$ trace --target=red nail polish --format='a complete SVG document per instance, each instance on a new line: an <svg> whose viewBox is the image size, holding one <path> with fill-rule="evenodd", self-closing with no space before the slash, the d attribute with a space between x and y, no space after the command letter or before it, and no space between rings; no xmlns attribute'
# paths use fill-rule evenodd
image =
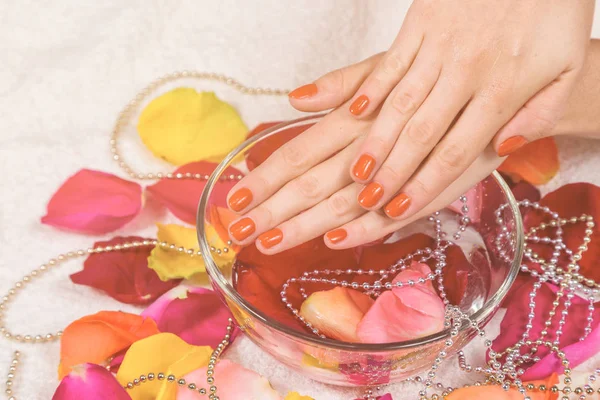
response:
<svg viewBox="0 0 600 400"><path fill-rule="evenodd" d="M329 232L325 235L327 238L331 243L336 244L344 240L347 236L347 231L342 228L338 228L340 229L336 229Z"/></svg>
<svg viewBox="0 0 600 400"><path fill-rule="evenodd" d="M231 235L238 241L242 241L251 236L255 232L256 228L253 220L247 217L244 217L230 226L229 230Z"/></svg>
<svg viewBox="0 0 600 400"><path fill-rule="evenodd" d="M361 95L352 103L349 109L349 110L353 115L357 116L359 115L365 110L369 103L369 98L365 95Z"/></svg>
<svg viewBox="0 0 600 400"><path fill-rule="evenodd" d="M498 150L498 156L503 157L508 155L512 153L527 144L529 142L522 136L514 136L506 140L499 145Z"/></svg>
<svg viewBox="0 0 600 400"><path fill-rule="evenodd" d="M371 174L375 167L376 162L374 158L367 154L362 154L359 158L355 164L352 171L353 175L358 179L362 181L367 180Z"/></svg>
<svg viewBox="0 0 600 400"><path fill-rule="evenodd" d="M358 197L358 201L360 205L366 208L370 208L373 207L380 201L384 194L384 190L382 185L375 182L371 182L359 193Z"/></svg>
<svg viewBox="0 0 600 400"><path fill-rule="evenodd" d="M318 90L317 86L313 83L311 83L297 88L288 94L289 97L295 99L304 99L309 98L317 94Z"/></svg>
<svg viewBox="0 0 600 400"><path fill-rule="evenodd" d="M411 200L409 196L403 193L401 193L394 198L386 205L384 210L386 214L390 217L395 218L403 214L409 207L411 203Z"/></svg>
<svg viewBox="0 0 600 400"><path fill-rule="evenodd" d="M268 249L280 243L283 238L283 234L281 230L276 228L261 234L258 238L258 240L263 247Z"/></svg>
<svg viewBox="0 0 600 400"><path fill-rule="evenodd" d="M241 211L247 207L251 202L253 198L252 192L246 188L241 188L231 195L228 202L229 206L232 210L237 212Z"/></svg>

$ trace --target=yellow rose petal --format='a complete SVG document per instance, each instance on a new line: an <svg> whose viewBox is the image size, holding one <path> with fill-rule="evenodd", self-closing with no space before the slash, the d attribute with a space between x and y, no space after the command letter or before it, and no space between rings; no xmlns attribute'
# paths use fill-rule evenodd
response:
<svg viewBox="0 0 600 400"><path fill-rule="evenodd" d="M164 372L166 377L171 374L178 378L207 365L213 350L208 346L194 346L188 344L177 336L170 333L161 333L136 342L130 347L126 354L117 374L117 379L123 386L144 374ZM177 391L177 385L156 378L152 381L149 381L136 387L128 392L133 400L175 400Z"/></svg>
<svg viewBox="0 0 600 400"><path fill-rule="evenodd" d="M162 280L177 279L187 279L197 282L202 282L206 276L205 264L203 258L196 255L192 257L185 253L181 253L176 250L166 249L156 245L148 258L148 266L155 271ZM199 249L196 229L174 224L158 224L157 236L158 241L164 241L186 249L193 249L196 253ZM207 239L210 244L216 248L221 248L226 247L226 244L218 234L215 228L211 225L206 225L206 231ZM222 252L221 254L213 253L213 257L218 266L223 267L231 263L235 257L235 252L231 250L226 253Z"/></svg>
<svg viewBox="0 0 600 400"><path fill-rule="evenodd" d="M143 142L155 156L177 165L203 160L215 162L221 161L225 156L245 139L248 130L236 110L229 104L218 99L214 92L199 92L191 88L177 88L152 100L141 113L138 123L137 130Z"/></svg>
<svg viewBox="0 0 600 400"><path fill-rule="evenodd" d="M303 396L296 392L292 392L288 393L284 400L314 400L314 399L308 396Z"/></svg>

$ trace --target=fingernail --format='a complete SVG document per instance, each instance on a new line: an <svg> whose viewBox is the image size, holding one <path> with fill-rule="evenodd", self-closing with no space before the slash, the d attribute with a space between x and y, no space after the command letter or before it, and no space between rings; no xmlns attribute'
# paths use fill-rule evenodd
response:
<svg viewBox="0 0 600 400"><path fill-rule="evenodd" d="M263 247L268 249L280 243L283 238L283 234L281 230L276 228L261 234L258 238L258 240Z"/></svg>
<svg viewBox="0 0 600 400"><path fill-rule="evenodd" d="M331 243L336 244L344 240L347 236L347 232L344 228L340 228L329 232L325 234L327 238Z"/></svg>
<svg viewBox="0 0 600 400"><path fill-rule="evenodd" d="M237 212L241 211L247 207L251 202L253 198L252 192L246 188L241 188L231 195L228 202L229 206L232 210Z"/></svg>
<svg viewBox="0 0 600 400"><path fill-rule="evenodd" d="M410 206L411 200L409 196L403 193L401 193L394 198L386 205L384 210L386 214L390 217L394 218L399 216L403 214Z"/></svg>
<svg viewBox="0 0 600 400"><path fill-rule="evenodd" d="M503 157L508 155L512 153L527 144L529 142L522 136L515 136L506 140L499 145L498 150L498 156Z"/></svg>
<svg viewBox="0 0 600 400"><path fill-rule="evenodd" d="M360 180L364 180L368 179L374 169L375 165L375 158L367 154L362 154L356 163L353 168L353 174L356 178Z"/></svg>
<svg viewBox="0 0 600 400"><path fill-rule="evenodd" d="M361 95L352 103L349 109L349 110L352 114L357 116L361 114L368 105L369 103L369 98L365 95Z"/></svg>
<svg viewBox="0 0 600 400"><path fill-rule="evenodd" d="M234 239L238 241L242 241L252 235L255 231L255 225L252 219L245 217L236 222L231 226L229 230Z"/></svg>
<svg viewBox="0 0 600 400"><path fill-rule="evenodd" d="M313 83L305 85L304 85L297 88L288 94L289 97L295 99L304 99L309 98L317 94L318 90L317 86Z"/></svg>
<svg viewBox="0 0 600 400"><path fill-rule="evenodd" d="M384 193L383 186L380 184L375 182L371 182L359 193L358 198L359 203L365 208L369 208L375 206L379 202L382 197Z"/></svg>

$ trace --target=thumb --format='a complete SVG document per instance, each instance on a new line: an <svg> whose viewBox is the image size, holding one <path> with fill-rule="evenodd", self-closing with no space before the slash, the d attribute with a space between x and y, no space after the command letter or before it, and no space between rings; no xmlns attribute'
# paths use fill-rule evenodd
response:
<svg viewBox="0 0 600 400"><path fill-rule="evenodd" d="M569 96L577 78L577 73L574 69L563 74L553 81L532 97L494 137L493 144L499 157L505 157L528 143L551 135L555 126L561 118L566 107Z"/></svg>
<svg viewBox="0 0 600 400"><path fill-rule="evenodd" d="M362 61L344 68L332 71L321 77L313 83L302 86L289 93L290 102L293 107L301 111L314 112L322 111L340 106L352 97L366 78L373 70L384 53L380 53Z"/></svg>

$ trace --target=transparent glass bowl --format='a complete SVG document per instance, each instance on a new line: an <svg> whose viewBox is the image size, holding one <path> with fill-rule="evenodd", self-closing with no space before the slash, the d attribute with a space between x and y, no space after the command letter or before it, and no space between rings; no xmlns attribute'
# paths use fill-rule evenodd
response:
<svg viewBox="0 0 600 400"><path fill-rule="evenodd" d="M226 168L236 162L252 148L266 139L279 135L281 137L292 128L317 122L323 115L315 115L274 126L250 138L231 153L216 169L208 181L200 201L197 219L198 236L207 271L213 286L230 309L238 325L252 341L282 363L315 380L329 384L345 386L367 386L398 382L409 378L429 368L450 337L449 330L414 340L382 344L368 344L348 343L319 337L313 334L292 329L270 318L243 298L232 285L232 265L220 270L215 261L206 232L210 215L210 209L220 197L212 191ZM490 215L489 222L482 218L477 231L467 232L472 241L467 247L476 243L486 256L481 258L481 252L464 253L477 272L477 279L468 280L466 302L459 307L469 314L479 327L484 327L496 311L517 275L522 255L523 237L521 217L516 203L508 187L498 173L494 173L479 184L484 186L482 193L482 215ZM465 320L447 353L449 357L461 349L477 334L472 325ZM508 204L501 213L504 223L504 239L497 240L501 229L497 225L493 212L503 204ZM432 233L426 231L426 225L417 222L399 231ZM484 286L473 284L484 282ZM456 219L455 215L447 217Z"/></svg>

